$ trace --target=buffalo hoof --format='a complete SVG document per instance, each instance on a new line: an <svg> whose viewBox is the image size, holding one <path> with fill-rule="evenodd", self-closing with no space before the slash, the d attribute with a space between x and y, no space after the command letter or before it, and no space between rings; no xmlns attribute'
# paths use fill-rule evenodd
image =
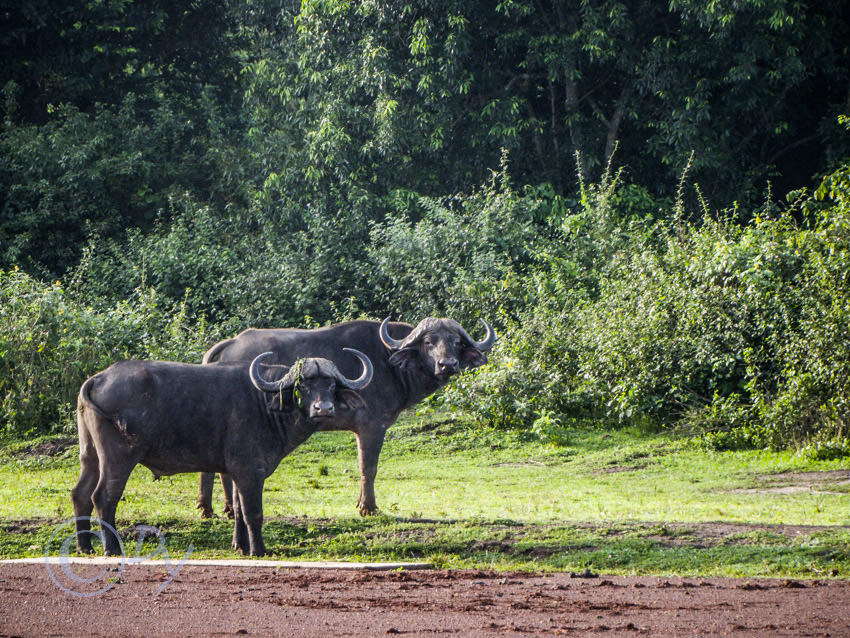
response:
<svg viewBox="0 0 850 638"><path fill-rule="evenodd" d="M200 503L196 506L201 510L201 519L207 519L214 518L214 514L210 506Z"/></svg>
<svg viewBox="0 0 850 638"><path fill-rule="evenodd" d="M231 504L226 504L223 512L226 518L230 519L234 519L234 514L233 509Z"/></svg>
<svg viewBox="0 0 850 638"><path fill-rule="evenodd" d="M358 503L358 507L359 513L361 517L377 516L380 513L376 505L369 505Z"/></svg>

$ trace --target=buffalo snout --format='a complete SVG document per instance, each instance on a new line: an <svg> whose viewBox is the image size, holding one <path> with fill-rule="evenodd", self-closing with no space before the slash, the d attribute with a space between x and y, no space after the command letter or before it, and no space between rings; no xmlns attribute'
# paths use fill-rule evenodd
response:
<svg viewBox="0 0 850 638"><path fill-rule="evenodd" d="M310 405L309 414L310 418L329 418L334 416L335 412L335 406L333 401L316 400Z"/></svg>
<svg viewBox="0 0 850 638"><path fill-rule="evenodd" d="M449 376L459 372L459 363L456 357L450 356L439 359L437 363L438 372L440 375Z"/></svg>

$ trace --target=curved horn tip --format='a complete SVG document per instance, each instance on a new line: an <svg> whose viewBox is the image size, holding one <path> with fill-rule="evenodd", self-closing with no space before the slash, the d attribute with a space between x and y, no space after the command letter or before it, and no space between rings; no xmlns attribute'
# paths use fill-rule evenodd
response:
<svg viewBox="0 0 850 638"><path fill-rule="evenodd" d="M479 318L479 321L484 325L486 330L487 330L487 335L488 337L492 334L495 339L496 335L495 331L492 327L491 324L482 318Z"/></svg>
<svg viewBox="0 0 850 638"><path fill-rule="evenodd" d="M380 338L383 344L389 349L394 350L401 348L403 342L392 338L388 333L388 325L390 318L388 315L382 322L379 329Z"/></svg>
<svg viewBox="0 0 850 638"><path fill-rule="evenodd" d="M254 358L249 368L249 375L252 383L258 390L269 393L277 392L281 389L282 381L274 382L268 381L261 376L259 370L261 362L274 354L271 352L265 352Z"/></svg>
<svg viewBox="0 0 850 638"><path fill-rule="evenodd" d="M371 361L368 356L360 351L353 348L344 347L343 351L351 353L359 359L363 365L363 371L359 378L353 380L349 379L345 379L349 389L358 390L365 388L372 380L374 369Z"/></svg>
<svg viewBox="0 0 850 638"><path fill-rule="evenodd" d="M485 339L483 344L482 342L483 350L487 350L491 349L497 339L497 335L495 331L491 325L487 321L482 318L478 319L483 323L487 331Z"/></svg>
<svg viewBox="0 0 850 638"><path fill-rule="evenodd" d="M482 352L490 350L494 344L496 339L496 333L490 324L485 319L479 319L484 325L487 331L485 338L481 341L476 341L470 337L468 333L461 327L461 333L469 342L472 347Z"/></svg>

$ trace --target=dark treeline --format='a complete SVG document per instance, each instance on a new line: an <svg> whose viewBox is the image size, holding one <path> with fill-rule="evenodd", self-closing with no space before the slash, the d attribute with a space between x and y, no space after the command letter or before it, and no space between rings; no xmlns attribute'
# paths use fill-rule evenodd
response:
<svg viewBox="0 0 850 638"><path fill-rule="evenodd" d="M469 324L486 315L504 335L489 367L444 397L486 424L522 428L556 439L574 423L639 423L713 432L712 445L808 445L820 450L846 450L845 361L846 281L836 251L844 250L850 132L839 116L850 112L850 10L846 2L743 1L710 3L594 0L551 2L268 0L248 2L26 1L1 4L0 267L3 271L2 412L7 432L49 431L66 421L79 378L120 355L197 359L209 341L247 326L312 325L359 316L417 319L425 315L451 315ZM52 388L48 371L64 380Z"/></svg>

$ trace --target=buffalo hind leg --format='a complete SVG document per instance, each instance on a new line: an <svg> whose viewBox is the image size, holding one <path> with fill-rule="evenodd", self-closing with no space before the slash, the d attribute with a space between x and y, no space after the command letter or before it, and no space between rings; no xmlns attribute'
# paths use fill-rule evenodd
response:
<svg viewBox="0 0 850 638"><path fill-rule="evenodd" d="M234 514L233 499L233 481L229 474L220 473L220 479L223 490L224 498L224 507L223 514L229 518L233 518Z"/></svg>
<svg viewBox="0 0 850 638"><path fill-rule="evenodd" d="M85 443L81 436L80 455L81 471L77 482L71 493L74 511L76 534L76 541L77 551L81 553L89 553L93 552L90 527L90 516L94 507L93 495L99 479L99 467L97 454L93 445Z"/></svg>
<svg viewBox="0 0 850 638"><path fill-rule="evenodd" d="M357 504L360 516L369 516L378 514L378 509L375 498L374 483L377 474L378 460L384 440L384 428L378 427L374 429L366 430L357 434L358 448L358 461L361 478L359 498Z"/></svg>
<svg viewBox="0 0 850 638"><path fill-rule="evenodd" d="M112 459L102 465L99 479L93 495L93 501L101 523L101 530L103 541L104 553L108 555L120 555L122 550L120 540L116 535L117 531L115 518L118 503L122 495L128 479L136 463L125 460L120 463Z"/></svg>
<svg viewBox="0 0 850 638"><path fill-rule="evenodd" d="M201 511L201 517L205 519L214 518L214 512L212 506L212 497L214 486L215 474L210 472L206 472L200 474L198 502L197 506ZM232 481L229 475L221 473L220 478L224 495L224 515L229 518L233 518L232 491Z"/></svg>
<svg viewBox="0 0 850 638"><path fill-rule="evenodd" d="M201 518L207 519L214 517L212 506L212 497L215 474L210 472L205 472L200 474L197 508L201 510Z"/></svg>

